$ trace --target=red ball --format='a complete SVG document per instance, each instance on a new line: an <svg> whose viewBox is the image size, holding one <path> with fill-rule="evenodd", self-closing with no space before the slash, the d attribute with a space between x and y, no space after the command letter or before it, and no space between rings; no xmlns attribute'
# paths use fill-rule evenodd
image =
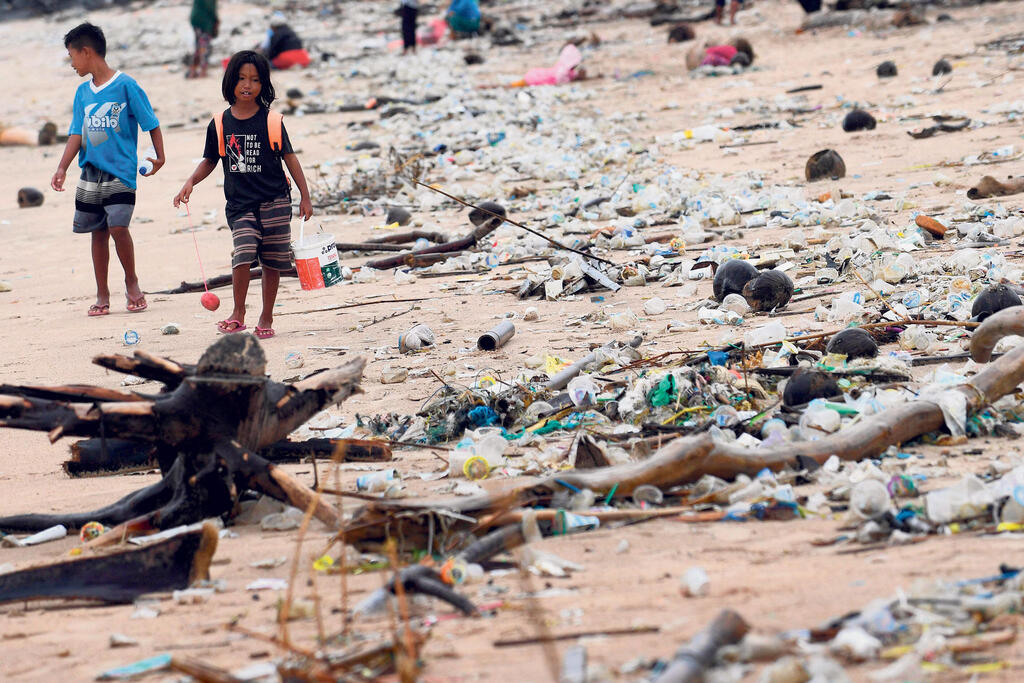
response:
<svg viewBox="0 0 1024 683"><path fill-rule="evenodd" d="M214 293L207 291L201 297L201 302L204 307L209 310L212 311L216 310L220 304L220 300Z"/></svg>

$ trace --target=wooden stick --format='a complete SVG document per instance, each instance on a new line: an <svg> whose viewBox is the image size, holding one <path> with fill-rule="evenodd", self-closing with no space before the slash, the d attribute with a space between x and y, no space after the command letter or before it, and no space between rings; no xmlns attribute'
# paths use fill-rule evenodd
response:
<svg viewBox="0 0 1024 683"><path fill-rule="evenodd" d="M416 298L388 299L383 299L376 301L370 301L337 305L321 308L287 312L275 312L275 316L295 315L333 311L365 306L383 304L416 302L428 300L437 300L437 297L420 297Z"/></svg>
<svg viewBox="0 0 1024 683"><path fill-rule="evenodd" d="M640 635L660 632L660 626L639 626L628 628L602 629L581 631L559 634L547 634L540 636L516 639L504 639L493 641L493 647L509 647L563 641L586 637L603 636L619 636Z"/></svg>

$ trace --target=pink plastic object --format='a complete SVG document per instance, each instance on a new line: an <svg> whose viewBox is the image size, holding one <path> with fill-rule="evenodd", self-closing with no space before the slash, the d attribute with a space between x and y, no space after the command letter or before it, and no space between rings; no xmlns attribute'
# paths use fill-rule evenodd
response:
<svg viewBox="0 0 1024 683"><path fill-rule="evenodd" d="M546 68L539 67L529 70L523 78L527 85L551 85L567 83L575 79L576 74L574 70L582 61L582 56L577 47L570 43L563 48L555 66Z"/></svg>

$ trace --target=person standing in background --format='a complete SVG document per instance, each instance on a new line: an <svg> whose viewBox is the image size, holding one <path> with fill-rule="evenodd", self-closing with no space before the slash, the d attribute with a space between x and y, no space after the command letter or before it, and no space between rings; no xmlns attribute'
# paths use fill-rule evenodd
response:
<svg viewBox="0 0 1024 683"><path fill-rule="evenodd" d="M397 13L401 18L401 26L403 45L403 54L410 52L416 53L417 39L416 33L418 14L418 0L401 0L399 9Z"/></svg>
<svg viewBox="0 0 1024 683"><path fill-rule="evenodd" d="M219 19L217 13L217 0L193 0L190 21L195 33L195 50L186 78L195 78L206 77L212 40L217 36L219 29Z"/></svg>

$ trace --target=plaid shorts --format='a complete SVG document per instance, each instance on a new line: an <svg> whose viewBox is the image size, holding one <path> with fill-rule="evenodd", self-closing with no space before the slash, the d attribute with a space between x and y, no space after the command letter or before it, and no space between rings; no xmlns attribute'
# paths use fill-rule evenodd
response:
<svg viewBox="0 0 1024 683"><path fill-rule="evenodd" d="M89 233L114 227L127 227L130 223L134 210L136 195L135 190L124 184L120 179L87 163L82 169L81 176L76 191L73 229L74 233Z"/></svg>
<svg viewBox="0 0 1024 683"><path fill-rule="evenodd" d="M250 211L229 219L233 240L232 268L259 263L263 266L277 270L288 270L293 266L290 245L291 197L285 196L267 202L261 203L255 211Z"/></svg>

